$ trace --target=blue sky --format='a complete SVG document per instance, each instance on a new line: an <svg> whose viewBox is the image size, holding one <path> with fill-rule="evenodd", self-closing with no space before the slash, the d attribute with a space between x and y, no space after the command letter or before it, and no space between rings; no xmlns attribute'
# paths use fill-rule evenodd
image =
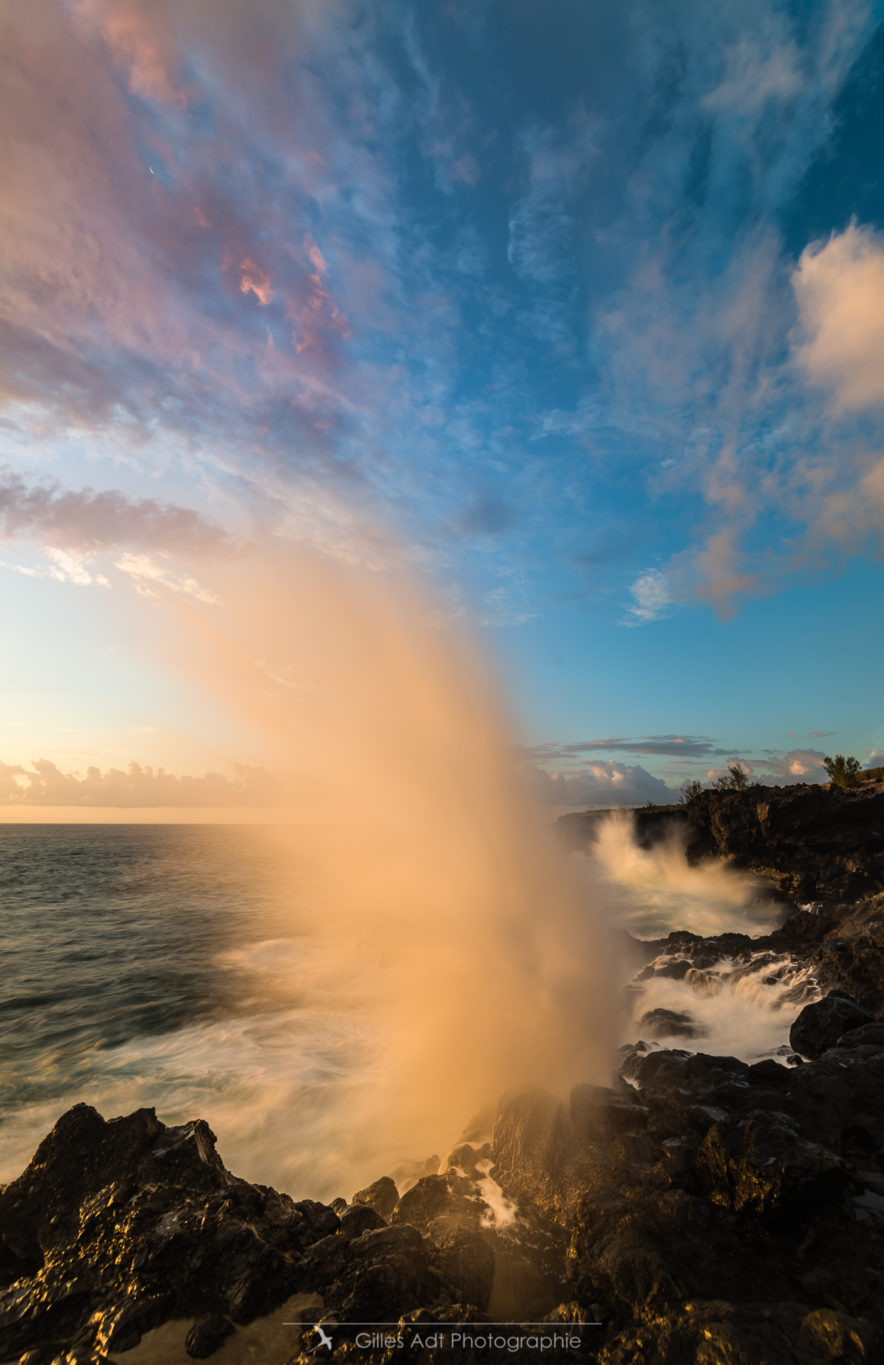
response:
<svg viewBox="0 0 884 1365"><path fill-rule="evenodd" d="M884 523L884 189L879 170L884 98L884 8L860 1L712 6L693 0L374 4L261 0L35 0L4 19L0 105L6 192L0 208L0 522L6 652L0 753L17 793L37 757L66 773L144 763L192 773L233 760L141 660L126 633L131 603L159 584L198 597L201 567L251 537L297 537L373 566L379 550L369 524L393 531L452 619L475 623L495 661L543 796L561 804L647 800L739 757L761 778L820 778L823 753L884 751L881 534ZM63 791L52 775L30 784L39 801Z"/></svg>

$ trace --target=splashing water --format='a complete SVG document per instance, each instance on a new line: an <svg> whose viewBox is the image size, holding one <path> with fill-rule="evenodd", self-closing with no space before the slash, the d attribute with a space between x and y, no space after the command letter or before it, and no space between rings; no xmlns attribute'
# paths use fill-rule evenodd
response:
<svg viewBox="0 0 884 1365"><path fill-rule="evenodd" d="M593 863L601 874L604 892L614 906L619 923L639 938L653 938L677 929L706 936L733 931L757 936L771 931L782 921L783 910L755 879L717 859L691 866L685 856L683 831L675 824L667 836L646 850L635 841L635 824L632 812L614 813L600 822L592 849Z"/></svg>
<svg viewBox="0 0 884 1365"><path fill-rule="evenodd" d="M268 762L296 775L300 800L272 835L289 876L281 876L277 894L290 897L301 940L295 952L263 981L282 1001L289 990L303 997L296 1030L314 1029L324 1051L309 1084L299 1084L296 1104L267 1078L271 1097L262 1107L267 1125L289 1124L291 1146L307 1151L314 1166L332 1165L341 1182L373 1177L407 1158L448 1149L471 1116L512 1086L537 1083L562 1090L580 1078L606 1079L614 1037L608 943L600 914L540 831L511 766L512 739L476 654L451 628L439 629L429 605L401 581L298 550L242 564L215 588L220 606L186 611L169 604L180 627L179 660L201 687L215 695L262 740ZM284 1060L284 1030L277 1055Z"/></svg>
<svg viewBox="0 0 884 1365"><path fill-rule="evenodd" d="M649 1029L644 1017L655 1011L668 1011L686 1020L690 1035L659 1033L659 1046L701 1051L714 1055L736 1056L750 1063L769 1058L781 1061L793 1052L788 1043L789 1028L802 1007L821 995L811 968L787 956L760 951L739 962L726 958L704 969L691 968L678 980L664 974L678 958L665 952L654 961L655 974L633 983L631 1018L624 1032L627 1040L654 1040L654 1029Z"/></svg>

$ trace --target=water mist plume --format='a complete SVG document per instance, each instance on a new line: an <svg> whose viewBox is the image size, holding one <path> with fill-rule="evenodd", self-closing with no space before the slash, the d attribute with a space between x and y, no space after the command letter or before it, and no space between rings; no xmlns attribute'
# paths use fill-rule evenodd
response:
<svg viewBox="0 0 884 1365"><path fill-rule="evenodd" d="M560 1090L580 1079L606 1080L615 1024L605 932L589 899L543 834L511 767L512 738L477 652L452 628L439 629L429 603L390 572L366 572L302 549L237 564L235 576L213 585L220 605L186 610L181 660L193 677L262 737L266 760L297 775L304 799L275 834L286 856L293 927L304 938L272 986L281 1004L288 995L309 1000L309 1011L345 1033L340 1053L315 1066L288 1119L291 1149L303 1142L340 1180L375 1177L402 1160L440 1151L457 1139L465 1123L510 1087L538 1083Z"/></svg>
<svg viewBox="0 0 884 1365"><path fill-rule="evenodd" d="M636 842L634 817L628 811L611 815L599 823L591 851L596 866L604 878L603 894L612 902L619 922L638 938L652 938L665 935L675 928L706 936L732 931L757 936L773 930L782 922L783 910L756 879L716 857L692 866L686 861L684 832L674 826L668 837L645 849Z"/></svg>

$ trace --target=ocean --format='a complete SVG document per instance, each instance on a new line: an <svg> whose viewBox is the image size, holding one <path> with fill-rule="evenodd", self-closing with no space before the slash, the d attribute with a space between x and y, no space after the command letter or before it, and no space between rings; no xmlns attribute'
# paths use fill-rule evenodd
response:
<svg viewBox="0 0 884 1365"><path fill-rule="evenodd" d="M305 877L279 876L280 847L249 826L73 825L0 825L0 919L4 968L0 982L0 1182L17 1176L60 1114L75 1102L88 1102L107 1118L149 1105L169 1124L204 1117L216 1133L223 1161L237 1174L305 1197L347 1196L368 1180L391 1170L396 1114L366 1117L366 1096L376 1092L384 1062L375 1045L372 993L382 976L349 977L315 934L317 888ZM727 868L689 869L674 849L639 854L621 824L587 863L587 898L606 900L610 919L643 938L674 928L693 927L701 933L740 927L759 934L773 922L771 907L760 910ZM640 1036L640 1014L650 1008L688 1010L698 1023L703 1050L735 1053L752 1060L785 1052L789 1023L815 988L806 971L787 961L772 964L768 954L756 968L726 964L678 981L663 973L641 983L619 1030L623 1042ZM400 1179L411 1159L419 1170L429 1152L398 1152ZM438 1138L453 1144L471 1114L463 1113Z"/></svg>
<svg viewBox="0 0 884 1365"><path fill-rule="evenodd" d="M291 1045L291 1072L316 1064L315 1034L307 1010L301 1010L301 1040L297 1040L297 1002L270 988L274 975L298 953L297 911L271 890L274 851L254 830L233 825L0 825L0 919L4 968L0 982L0 1181L18 1174L51 1124L71 1104L86 1100L108 1117L142 1105L155 1105L165 1122L230 1114L231 1106L256 1103L262 1077L268 1090L286 1037ZM240 1119L230 1125L233 1149L250 1176L276 1174L256 1125Z"/></svg>

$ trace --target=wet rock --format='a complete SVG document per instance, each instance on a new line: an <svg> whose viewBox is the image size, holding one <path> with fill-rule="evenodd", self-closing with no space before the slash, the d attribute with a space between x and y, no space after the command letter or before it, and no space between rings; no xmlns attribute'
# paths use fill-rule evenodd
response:
<svg viewBox="0 0 884 1365"><path fill-rule="evenodd" d="M340 1215L340 1225L343 1232L349 1237L359 1237L365 1232L385 1226L385 1220L371 1205L355 1203L350 1206L346 1206Z"/></svg>
<svg viewBox="0 0 884 1365"><path fill-rule="evenodd" d="M818 1308L807 1314L800 1324L799 1343L818 1354L818 1358L824 1361L857 1363L871 1361L877 1358L877 1350L881 1343L880 1334L870 1322L854 1318L832 1309Z"/></svg>
<svg viewBox="0 0 884 1365"><path fill-rule="evenodd" d="M873 1017L849 997L839 992L830 992L825 998L804 1007L790 1029L789 1041L793 1049L805 1057L815 1059L830 1047L834 1047L843 1036L853 1030L874 1022Z"/></svg>
<svg viewBox="0 0 884 1365"><path fill-rule="evenodd" d="M573 1088L570 1095L570 1112L576 1135L587 1143L643 1130L647 1123L647 1109L636 1101L634 1094L628 1096L617 1093L608 1087L581 1085Z"/></svg>
<svg viewBox="0 0 884 1365"><path fill-rule="evenodd" d="M491 1294L496 1262L495 1253L489 1237L476 1230L460 1227L451 1227L444 1219L437 1222L431 1222L428 1231L434 1250L432 1254L433 1265L453 1291L457 1301L473 1305L482 1311L487 1308Z"/></svg>
<svg viewBox="0 0 884 1365"><path fill-rule="evenodd" d="M367 1205L375 1209L385 1220L389 1218L399 1198L399 1193L395 1183L392 1178L384 1176L380 1178L353 1196L353 1203Z"/></svg>
<svg viewBox="0 0 884 1365"><path fill-rule="evenodd" d="M185 1347L187 1354L196 1359L203 1359L213 1354L234 1331L234 1325L227 1319L218 1313L210 1313L202 1316L196 1321L186 1336Z"/></svg>
<svg viewBox="0 0 884 1365"><path fill-rule="evenodd" d="M665 962L656 968L656 975L660 977L679 980L684 979L692 968L692 963L686 959L681 958Z"/></svg>
<svg viewBox="0 0 884 1365"><path fill-rule="evenodd" d="M479 1162L491 1156L490 1147L486 1144L479 1148L469 1143L465 1142L460 1144L451 1151L448 1158L449 1169L456 1168L462 1170L468 1176L475 1176Z"/></svg>
<svg viewBox="0 0 884 1365"><path fill-rule="evenodd" d="M413 1224L419 1226L424 1225L440 1215L448 1211L451 1201L451 1193L448 1178L442 1174L425 1175L400 1198L393 1212L392 1216L395 1222Z"/></svg>
<svg viewBox="0 0 884 1365"><path fill-rule="evenodd" d="M691 1016L685 1012L661 1008L657 1008L644 1013L640 1020L640 1026L643 1032L655 1039L674 1036L693 1037L701 1036L701 1030L697 1028Z"/></svg>
<svg viewBox="0 0 884 1365"><path fill-rule="evenodd" d="M697 1151L696 1167L700 1181L713 1202L723 1204L740 1214L749 1211L757 1215L785 1217L796 1214L803 1215L807 1208L817 1209L842 1200L851 1186L846 1162L819 1144L811 1142L799 1132L796 1124L785 1115L758 1111L745 1118L728 1118L712 1126Z"/></svg>
<svg viewBox="0 0 884 1365"><path fill-rule="evenodd" d="M597 1165L597 1155L578 1134L570 1110L559 1100L538 1088L509 1098L502 1102L495 1125L491 1145L495 1164L494 1175L507 1192L517 1199L527 1198L545 1213L553 1217L562 1217L575 1206L586 1181L591 1178Z"/></svg>
<svg viewBox="0 0 884 1365"><path fill-rule="evenodd" d="M320 1293L328 1310L343 1320L354 1322L396 1321L401 1314L437 1300L444 1287L442 1277L431 1268L428 1244L415 1227L399 1225L368 1231L353 1240L334 1235L321 1240L307 1251L300 1266L303 1287Z"/></svg>
<svg viewBox="0 0 884 1365"><path fill-rule="evenodd" d="M235 1178L222 1166L210 1128L202 1121L167 1128L150 1108L107 1122L91 1107L81 1104L62 1116L23 1173L0 1192L0 1235L6 1264L23 1268L0 1306L0 1338L5 1358L41 1345L103 1351L128 1349L147 1330L172 1317L214 1312L244 1322L277 1306L298 1289L300 1256L325 1228L339 1225L333 1212L308 1200L299 1206L286 1195Z"/></svg>

